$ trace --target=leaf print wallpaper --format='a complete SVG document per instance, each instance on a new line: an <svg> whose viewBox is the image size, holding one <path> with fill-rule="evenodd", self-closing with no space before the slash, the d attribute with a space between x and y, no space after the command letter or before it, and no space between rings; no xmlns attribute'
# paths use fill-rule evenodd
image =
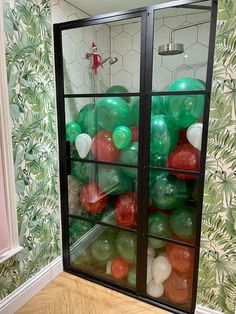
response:
<svg viewBox="0 0 236 314"><path fill-rule="evenodd" d="M13 150L17 196L17 207L19 227L19 239L23 249L19 254L0 265L0 300L13 291L50 262L60 254L59 229L59 214L57 184L56 139L53 70L51 49L52 43L52 28L50 22L50 1L21 0L10 2L15 6L10 8L9 1L4 1L4 21L6 36L6 54L10 107L12 122L12 132Z"/></svg>
<svg viewBox="0 0 236 314"><path fill-rule="evenodd" d="M9 7L9 1L4 0L5 8L4 14L5 22L5 31L7 35L7 51L8 77L11 113L13 124L12 132L18 203L18 211L20 242L25 249L17 256L0 265L0 299L13 291L52 260L60 254L59 245L59 222L57 183L55 115L54 101L53 70L51 57L52 29L50 23L50 0L27 0L11 1L15 7ZM197 303L224 313L233 313L236 291L236 185L236 150L235 146L236 132L236 8L234 0L219 0L213 89L211 106L204 204L198 294ZM64 17L70 19L77 18L74 7L62 0L51 1L55 6L53 20L59 22Z"/></svg>
<svg viewBox="0 0 236 314"><path fill-rule="evenodd" d="M215 63L213 77L213 88L211 104L208 140L208 146L205 185L204 208L203 212L202 229L201 249L199 273L198 303L225 313L233 313L236 300L236 146L235 148L236 140L236 4L234 0L219 0L215 55Z"/></svg>

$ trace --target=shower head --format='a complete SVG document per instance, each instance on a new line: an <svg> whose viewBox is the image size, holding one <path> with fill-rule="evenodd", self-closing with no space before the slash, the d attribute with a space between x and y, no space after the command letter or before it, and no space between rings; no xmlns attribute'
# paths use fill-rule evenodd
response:
<svg viewBox="0 0 236 314"><path fill-rule="evenodd" d="M159 46L158 54L161 55L167 56L170 55L175 55L180 54L184 52L184 48L183 44L170 42L169 43Z"/></svg>
<svg viewBox="0 0 236 314"><path fill-rule="evenodd" d="M106 58L101 61L101 65L102 65L108 61L109 59L109 64L111 65L117 62L118 60L118 58L116 57L112 57L110 56Z"/></svg>
<svg viewBox="0 0 236 314"><path fill-rule="evenodd" d="M110 66L111 65L117 62L118 60L118 58L116 57L110 57L109 64L110 62Z"/></svg>

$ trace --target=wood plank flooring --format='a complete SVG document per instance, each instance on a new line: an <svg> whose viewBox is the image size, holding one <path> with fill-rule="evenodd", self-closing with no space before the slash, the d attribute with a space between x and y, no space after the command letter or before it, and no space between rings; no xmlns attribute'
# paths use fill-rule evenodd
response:
<svg viewBox="0 0 236 314"><path fill-rule="evenodd" d="M42 290L20 309L15 314L168 314L169 312L164 311L142 302L101 286L82 279L64 272L58 276L48 285Z"/></svg>

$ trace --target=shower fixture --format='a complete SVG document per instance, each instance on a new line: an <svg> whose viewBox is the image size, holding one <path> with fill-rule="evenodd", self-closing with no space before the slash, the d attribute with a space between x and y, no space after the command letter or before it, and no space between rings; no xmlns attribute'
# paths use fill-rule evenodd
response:
<svg viewBox="0 0 236 314"><path fill-rule="evenodd" d="M184 45L180 43L174 43L173 40L173 34L177 31L195 26L196 26L208 23L210 22L210 20L206 20L204 21L198 22L183 26L177 27L171 30L169 37L169 43L165 44L159 46L158 53L160 55L167 56L180 54L184 52Z"/></svg>
<svg viewBox="0 0 236 314"><path fill-rule="evenodd" d="M101 61L101 65L102 65L108 61L109 59L109 64L112 65L118 61L118 58L116 57L112 57L110 56L106 58Z"/></svg>

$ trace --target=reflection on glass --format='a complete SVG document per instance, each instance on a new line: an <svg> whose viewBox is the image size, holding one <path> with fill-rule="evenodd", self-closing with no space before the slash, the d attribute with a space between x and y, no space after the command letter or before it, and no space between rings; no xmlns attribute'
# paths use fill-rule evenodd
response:
<svg viewBox="0 0 236 314"><path fill-rule="evenodd" d="M181 307L189 308L190 306L192 295L193 267L194 269L194 249L172 243L163 242L163 247L156 249L148 246L147 269L147 294L154 298L159 298L164 301L169 302Z"/></svg>
<svg viewBox="0 0 236 314"><path fill-rule="evenodd" d="M138 130L139 108L139 101L133 98L130 105L123 99L119 97L104 97L99 99L95 99L91 102L92 98L86 99L66 99L66 138L71 144L71 157L76 158L89 159L108 162L116 162L134 165L137 165L138 159ZM135 170L131 169L127 169L127 175L133 178L135 175Z"/></svg>
<svg viewBox="0 0 236 314"><path fill-rule="evenodd" d="M125 231L114 230L110 228L98 225L84 226L84 221L78 220L75 228L75 222L70 221L70 230L73 230L74 243L70 249L70 258L72 266L103 277L110 280L118 282L131 288L136 288L136 269L135 265L136 261L136 247L137 243L135 234ZM76 236L76 231L77 233L77 239Z"/></svg>
<svg viewBox="0 0 236 314"><path fill-rule="evenodd" d="M92 163L83 163L75 161L71 161L71 176L68 177L69 211L70 215L75 215L97 221L101 221L126 228L136 228L137 212L137 170L133 168L132 176L126 175L129 168L104 165L99 165Z"/></svg>

